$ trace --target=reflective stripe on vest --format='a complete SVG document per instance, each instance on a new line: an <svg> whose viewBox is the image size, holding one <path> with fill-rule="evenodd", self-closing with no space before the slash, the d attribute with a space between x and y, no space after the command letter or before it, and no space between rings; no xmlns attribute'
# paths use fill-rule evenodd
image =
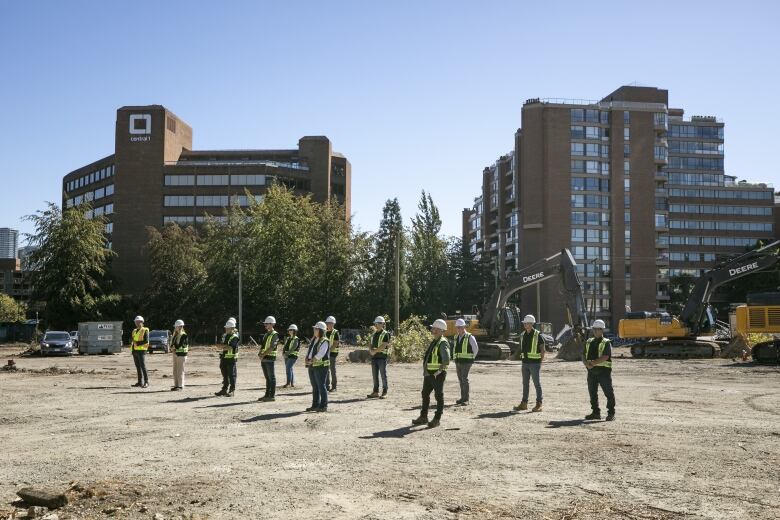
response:
<svg viewBox="0 0 780 520"><path fill-rule="evenodd" d="M427 362L426 369L430 371L437 371L441 369L446 371L447 367L442 365L441 361L440 348L448 348L448 343L446 339L442 336L433 348L430 357Z"/></svg>
<svg viewBox="0 0 780 520"><path fill-rule="evenodd" d="M609 340L606 338L602 338L598 346L597 357L598 358L602 357L604 349L606 345ZM586 341L585 348L585 359L588 360L589 348L592 342L596 338L590 338ZM610 368L612 367L612 361L608 360L594 366Z"/></svg>
<svg viewBox="0 0 780 520"><path fill-rule="evenodd" d="M338 343L336 343L334 348L334 335L339 332L335 328L331 331L326 333L326 337L329 342L329 353L338 354L339 350Z"/></svg>
<svg viewBox="0 0 780 520"><path fill-rule="evenodd" d="M329 356L330 344L326 335L321 337L314 347L314 351L312 353L312 367L329 367L330 365ZM325 353L321 360L315 359L314 355L315 356L321 345L324 341L328 341L328 348Z"/></svg>
<svg viewBox="0 0 780 520"><path fill-rule="evenodd" d="M523 353L527 359L541 359L541 355L538 350L538 346L539 330L534 329L529 352ZM521 349L523 346L523 341L528 331L524 331L521 336Z"/></svg>
<svg viewBox="0 0 780 520"><path fill-rule="evenodd" d="M178 353L182 353L186 354L188 351L188 343L181 345L182 340L188 335L183 331L179 334L174 334L172 339L172 343L175 347L175 351L178 355ZM176 345L177 340L179 341L179 345Z"/></svg>
<svg viewBox="0 0 780 520"><path fill-rule="evenodd" d="M132 350L145 351L149 348L148 335L149 329L145 327L141 327L133 330L132 333ZM145 333L147 336L147 342L145 343L137 344L144 341L144 337Z"/></svg>
<svg viewBox="0 0 780 520"><path fill-rule="evenodd" d="M471 334L467 332L461 337L455 336L453 343L455 344L453 359L468 360L474 360L475 357L470 342Z"/></svg>
<svg viewBox="0 0 780 520"><path fill-rule="evenodd" d="M224 351L223 359L238 359L238 352L229 345L234 338L238 339L238 334L234 332L227 336L226 335L225 343L227 347Z"/></svg>
<svg viewBox="0 0 780 520"><path fill-rule="evenodd" d="M278 334L275 330L270 332L266 333L264 340L264 351L268 349L278 336ZM277 354L276 347L271 350L265 355L265 359L270 359L275 360Z"/></svg>
<svg viewBox="0 0 780 520"><path fill-rule="evenodd" d="M297 336L292 336L285 339L284 351L287 353L288 357L298 357L299 353L297 349L295 350L291 350L293 345L295 344L296 340L298 340Z"/></svg>

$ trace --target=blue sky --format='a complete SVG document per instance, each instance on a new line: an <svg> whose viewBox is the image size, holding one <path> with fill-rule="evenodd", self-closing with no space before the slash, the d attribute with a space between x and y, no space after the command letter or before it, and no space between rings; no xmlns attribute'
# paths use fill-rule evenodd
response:
<svg viewBox="0 0 780 520"><path fill-rule="evenodd" d="M353 211L359 228L375 230L386 198L398 197L407 222L415 210L421 189L429 190L442 213L445 234L460 235L460 213L480 191L482 169L511 148L523 101L531 97L600 98L621 85L635 82L669 89L671 106L686 108L686 115L716 115L726 120L726 171L743 179L780 184L780 171L773 160L780 109L776 95L780 79L780 9L777 2L677 1L673 2L367 1L129 1L4 1L0 3L0 94L4 103L0 137L0 225L31 231L21 217L43 207L46 200L59 202L61 177L69 171L113 152L115 109L122 105L163 104L194 127L194 148L292 148L303 135L327 135L353 165Z"/></svg>

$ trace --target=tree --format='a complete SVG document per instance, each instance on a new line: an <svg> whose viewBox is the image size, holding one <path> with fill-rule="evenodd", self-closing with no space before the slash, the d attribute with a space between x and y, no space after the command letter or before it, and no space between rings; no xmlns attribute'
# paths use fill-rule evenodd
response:
<svg viewBox="0 0 780 520"><path fill-rule="evenodd" d="M423 190L418 205L418 212L412 220L411 239L409 256L408 280L410 292L410 302L411 312L430 318L453 309L448 308L452 302L448 300L448 266L446 250L447 242L439 236L442 224L439 212L430 195Z"/></svg>
<svg viewBox="0 0 780 520"><path fill-rule="evenodd" d="M35 233L27 235L30 244L38 248L30 257L31 280L33 287L33 299L44 302L44 316L51 327L66 328L88 319L102 319L105 309L115 304L118 297L110 292L110 285L106 277L108 264L113 252L107 248L104 233L105 222L103 217L88 218L92 212L88 203L62 211L55 203L47 203L47 209L25 217L35 226Z"/></svg>
<svg viewBox="0 0 780 520"><path fill-rule="evenodd" d="M204 314L204 298L207 276L202 260L202 248L198 236L192 227L182 228L177 223L167 223L161 231L154 228L148 228L149 238L147 245L151 269L151 282L146 292L145 299L147 312L152 315L160 328L171 329L175 320L182 319L187 325L193 337L207 324L207 318Z"/></svg>
<svg viewBox="0 0 780 520"><path fill-rule="evenodd" d="M448 286L450 290L447 300L451 302L452 310L458 311L462 314L470 314L474 308L480 309L490 296L492 287L488 282L492 283L494 277L491 273L489 264L478 261L472 253L467 242L460 238L451 238L448 244L447 257L449 276Z"/></svg>
<svg viewBox="0 0 780 520"><path fill-rule="evenodd" d="M24 321L26 318L26 306L22 303L17 301L5 294L0 294L0 323L18 323Z"/></svg>

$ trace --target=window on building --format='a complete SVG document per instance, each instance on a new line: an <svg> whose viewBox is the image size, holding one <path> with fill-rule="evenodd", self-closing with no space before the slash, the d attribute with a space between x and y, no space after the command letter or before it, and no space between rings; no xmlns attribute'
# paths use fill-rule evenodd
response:
<svg viewBox="0 0 780 520"><path fill-rule="evenodd" d="M197 175L197 185L202 186L226 186L229 184L230 176L226 175Z"/></svg>
<svg viewBox="0 0 780 520"><path fill-rule="evenodd" d="M630 124L630 112L628 111L624 111L623 114L623 121L624 125Z"/></svg>
<svg viewBox="0 0 780 520"><path fill-rule="evenodd" d="M188 195L164 195L164 206L169 207L190 207L194 206L194 196Z"/></svg>
<svg viewBox="0 0 780 520"><path fill-rule="evenodd" d="M166 175L164 179L164 184L167 186L191 186L195 184L195 175Z"/></svg>
<svg viewBox="0 0 780 520"><path fill-rule="evenodd" d="M236 186L248 186L265 185L266 181L264 175L230 175L230 184Z"/></svg>
<svg viewBox="0 0 780 520"><path fill-rule="evenodd" d="M628 158L630 155L630 144L624 144L624 149L623 154L624 152L624 158Z"/></svg>
<svg viewBox="0 0 780 520"><path fill-rule="evenodd" d="M624 127L624 140L626 141L630 140L630 128L628 127Z"/></svg>

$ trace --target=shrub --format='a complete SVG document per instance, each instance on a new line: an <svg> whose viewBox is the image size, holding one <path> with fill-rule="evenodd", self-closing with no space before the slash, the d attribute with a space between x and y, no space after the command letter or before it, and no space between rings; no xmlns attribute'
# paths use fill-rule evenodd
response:
<svg viewBox="0 0 780 520"><path fill-rule="evenodd" d="M419 316L413 315L406 320L400 323L398 335L393 338L390 349L390 359L395 362L416 362L420 361L432 338L427 326L423 323L423 318Z"/></svg>

